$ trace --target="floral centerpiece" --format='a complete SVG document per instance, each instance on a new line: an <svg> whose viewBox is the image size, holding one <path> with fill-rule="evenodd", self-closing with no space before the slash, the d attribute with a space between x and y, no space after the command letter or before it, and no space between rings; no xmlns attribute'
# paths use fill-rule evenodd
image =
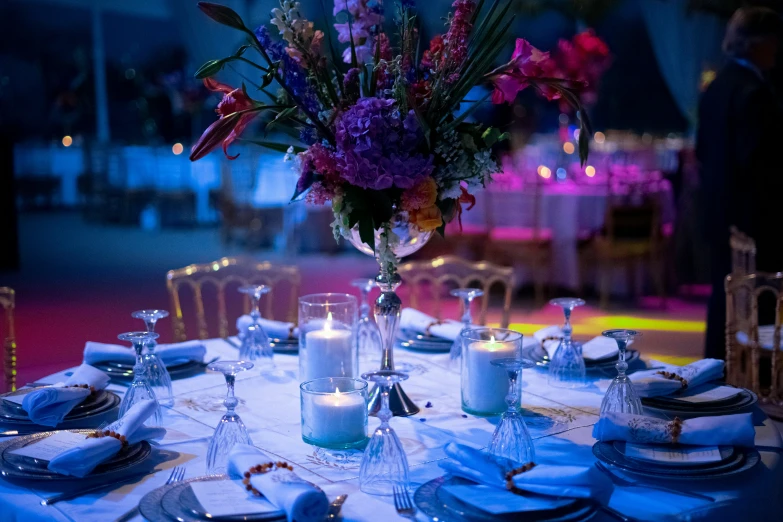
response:
<svg viewBox="0 0 783 522"><path fill-rule="evenodd" d="M547 64L547 74L552 77L567 78L581 81L584 87L580 92L580 97L583 103L591 105L597 101L597 89L601 78L612 63L612 59L608 45L599 37L595 33L594 29L586 29L569 40L560 39ZM574 108L561 101L562 109Z"/></svg>

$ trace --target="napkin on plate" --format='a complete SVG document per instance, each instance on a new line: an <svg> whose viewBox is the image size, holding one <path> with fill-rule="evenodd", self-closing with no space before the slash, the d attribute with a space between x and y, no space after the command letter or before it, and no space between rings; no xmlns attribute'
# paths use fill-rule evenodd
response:
<svg viewBox="0 0 783 522"><path fill-rule="evenodd" d="M544 348L547 352L550 358L554 355L554 353L560 342L560 339L564 336L562 327L555 325L550 326L534 332L533 336Z"/></svg>
<svg viewBox="0 0 783 522"><path fill-rule="evenodd" d="M607 503L613 489L611 481L593 466L539 464L529 470L517 475L513 479L515 487L531 493L559 498L593 498L602 503ZM450 459L439 463L440 467L451 474L485 485L503 489L506 488L504 476L506 470L520 465L510 461L496 458L488 454L461 444L450 443L445 446L444 451Z"/></svg>
<svg viewBox="0 0 783 522"><path fill-rule="evenodd" d="M96 390L102 390L109 383L109 377L103 372L87 364L81 364L65 382L35 389L25 395L21 406L28 414L31 421L37 424L47 426L55 426L63 421L64 417L76 406L82 402L92 393L90 389L70 386L81 385L87 385L92 387Z"/></svg>
<svg viewBox="0 0 783 522"><path fill-rule="evenodd" d="M655 369L635 372L629 376L639 397L655 397L668 395L684 389L682 381L676 378L667 377L664 373L678 376L687 381L687 388L691 389L708 382L721 378L724 370L724 361L715 359L703 359L685 366L664 365L664 367Z"/></svg>
<svg viewBox="0 0 783 522"><path fill-rule="evenodd" d="M442 322L429 315L412 308L404 308L401 313L400 324L400 328L414 331L421 334L429 333L430 335L452 341L456 340L462 330L464 325L460 322L452 320L446 320ZM471 327L477 327L472 324Z"/></svg>
<svg viewBox="0 0 783 522"><path fill-rule="evenodd" d="M97 438L87 438L77 446L58 455L49 462L48 469L57 473L81 478L86 476L97 466L103 462L108 460L121 450L122 444L119 439L109 436ZM103 430L110 430L125 436L129 445L145 440L162 438L167 431L163 428L152 428L144 426L144 422L153 415L158 407L157 401L151 400L146 400L136 404L128 410L124 416L108 426Z"/></svg>
<svg viewBox="0 0 783 522"><path fill-rule="evenodd" d="M708 446L719 445L728 445L754 447L755 433L751 412L730 415L701 417L681 420L681 432L678 438L679 444ZM593 429L593 437L600 441L625 441L635 443L657 443L664 444L673 442L672 437L673 421L635 414L612 412L603 415Z"/></svg>
<svg viewBox="0 0 783 522"><path fill-rule="evenodd" d="M271 338L275 338L283 340L298 340L299 334L299 329L294 323L278 321L261 318L258 320L267 336ZM253 323L253 319L248 315L242 315L237 319L236 326L240 338L243 337L248 327Z"/></svg>
<svg viewBox="0 0 783 522"><path fill-rule="evenodd" d="M264 474L252 475L250 479L251 485L264 495L273 505L286 512L288 522L322 522L327 512L330 503L324 492L316 486L300 478L294 472L284 469L278 469ZM244 478L244 473L254 466L278 460L268 456L253 446L245 444L235 444L229 454L228 461L228 474L232 479Z"/></svg>
<svg viewBox="0 0 783 522"><path fill-rule="evenodd" d="M108 361L131 364L135 363L135 352L131 347L95 342L87 342L84 351L84 362L90 364ZM206 348L202 342L193 340L179 343L165 344L160 344L155 347L154 352L165 364L185 360L202 361L206 353Z"/></svg>
<svg viewBox="0 0 783 522"><path fill-rule="evenodd" d="M598 360L608 358L618 353L618 348L615 340L602 336L598 336L582 344L581 343L582 355L585 360ZM551 340L544 342L543 345L550 359L553 357L559 345L560 341Z"/></svg>

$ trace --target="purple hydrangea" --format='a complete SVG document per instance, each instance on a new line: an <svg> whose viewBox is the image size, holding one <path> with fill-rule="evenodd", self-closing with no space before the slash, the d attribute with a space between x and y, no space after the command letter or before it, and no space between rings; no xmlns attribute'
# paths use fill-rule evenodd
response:
<svg viewBox="0 0 783 522"><path fill-rule="evenodd" d="M404 189L411 188L417 182L431 174L433 167L433 158L415 152L422 135L413 110L403 116L397 108L393 99L382 99L370 97L360 99L340 117L336 124L336 159L339 173L350 184L363 188L378 190L386 189L394 186Z"/></svg>

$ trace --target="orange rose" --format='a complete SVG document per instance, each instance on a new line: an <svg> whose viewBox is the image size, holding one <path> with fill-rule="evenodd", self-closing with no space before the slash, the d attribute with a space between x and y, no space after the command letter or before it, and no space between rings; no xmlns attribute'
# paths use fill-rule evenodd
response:
<svg viewBox="0 0 783 522"><path fill-rule="evenodd" d="M442 225L443 221L440 209L437 206L433 205L419 210L415 213L415 224L423 231L431 231L436 229Z"/></svg>
<svg viewBox="0 0 783 522"><path fill-rule="evenodd" d="M423 209L434 206L437 199L437 184L433 178L427 177L403 193L401 199L402 208L407 211L412 213L417 210Z"/></svg>

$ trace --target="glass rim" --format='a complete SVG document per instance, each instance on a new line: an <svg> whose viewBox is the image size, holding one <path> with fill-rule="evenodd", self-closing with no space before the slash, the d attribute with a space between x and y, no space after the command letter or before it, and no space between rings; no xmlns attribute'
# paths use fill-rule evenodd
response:
<svg viewBox="0 0 783 522"><path fill-rule="evenodd" d="M477 328L471 328L463 329L460 333L460 338L473 341L487 341L487 339L480 338L477 334L485 332L501 332L508 337L498 339L497 337L494 341L501 343L508 343L521 341L524 336L522 333L508 329L488 327L479 327Z"/></svg>
<svg viewBox="0 0 783 522"><path fill-rule="evenodd" d="M317 382L326 381L332 381L338 379L345 381L354 381L356 387L354 389L346 391L340 391L340 395L347 395L364 392L368 387L368 382L364 380L352 377L321 377L319 378L313 379L300 383L299 387L301 392L313 395L335 395L334 391L330 392L310 390L306 388L307 386Z"/></svg>
<svg viewBox="0 0 783 522"><path fill-rule="evenodd" d="M307 294L298 298L298 304L300 305L305 304L309 306L321 306L321 307L352 304L356 304L357 299L353 294L334 292ZM327 299L331 297L336 297L340 299L328 302L318 302L314 300L314 298Z"/></svg>

